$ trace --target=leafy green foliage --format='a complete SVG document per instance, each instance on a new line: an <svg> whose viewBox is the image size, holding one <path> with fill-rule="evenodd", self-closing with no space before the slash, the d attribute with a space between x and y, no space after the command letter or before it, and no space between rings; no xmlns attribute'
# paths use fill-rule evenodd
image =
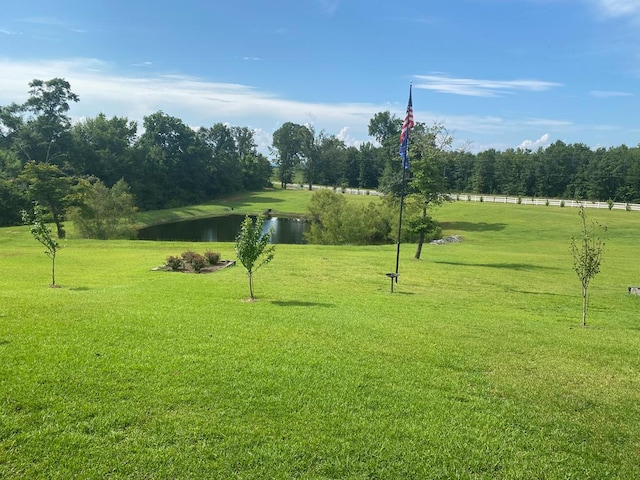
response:
<svg viewBox="0 0 640 480"><path fill-rule="evenodd" d="M66 232L65 233L63 222L67 207L70 205L70 197L73 180L63 172L57 165L49 163L42 163L30 161L25 164L21 173L17 179L26 186L27 197L30 201L36 202L48 210L57 228L57 236L61 239L65 238Z"/></svg>
<svg viewBox="0 0 640 480"><path fill-rule="evenodd" d="M251 217L247 215L244 219L241 226L241 230L236 240L235 247L237 258L247 271L249 282L250 298L254 300L253 275L261 266L269 263L274 258L275 250L275 246L269 244L272 232L269 230L263 233L263 229L264 217L258 216L254 222Z"/></svg>
<svg viewBox="0 0 640 480"><path fill-rule="evenodd" d="M313 193L307 209L307 218L309 222L309 230L306 235L306 239L311 243L326 244L347 244L360 245L390 243L391 224L393 216L383 203L371 201L367 204L358 204L347 202L345 196L325 189Z"/></svg>
<svg viewBox="0 0 640 480"><path fill-rule="evenodd" d="M29 226L30 231L35 240L42 244L45 248L45 254L51 259L52 265L52 271L51 275L52 279L51 284L52 288L56 286L55 277L55 262L57 253L61 247L59 243L52 237L52 232L43 220L43 214L42 207L35 201L33 208L33 213L31 214L26 211L22 211L22 218L24 223Z"/></svg>
<svg viewBox="0 0 640 480"><path fill-rule="evenodd" d="M92 183L85 182L79 190L77 201L80 205L71 211L70 217L74 222L77 230L82 237L105 240L110 239L133 238L135 234L135 214L137 209L134 203L134 199L126 182L121 178L112 188L108 188L100 179Z"/></svg>
<svg viewBox="0 0 640 480"><path fill-rule="evenodd" d="M581 219L582 227L582 235L578 238L572 236L570 248L573 258L573 262L574 270L580 280L582 289L582 326L586 326L588 295L588 289L591 281L600 271L600 267L605 245L602 234L606 233L606 227L602 227L596 221L592 222L591 226L587 226L585 207L581 206L578 213Z"/></svg>

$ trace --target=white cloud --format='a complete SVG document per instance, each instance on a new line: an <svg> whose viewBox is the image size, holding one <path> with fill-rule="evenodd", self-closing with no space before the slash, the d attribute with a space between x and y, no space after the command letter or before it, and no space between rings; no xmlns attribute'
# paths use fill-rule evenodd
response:
<svg viewBox="0 0 640 480"><path fill-rule="evenodd" d="M143 117L159 110L182 119L186 124L209 126L219 122L228 122L237 125L273 131L279 123L290 121L301 124L312 123L318 131L337 132L348 124L364 142L367 137L367 126L370 119L377 112L388 109L388 105L338 103L334 104L305 102L284 98L248 85L212 82L197 78L179 75L146 75L138 74L126 76L115 71L112 65L96 59L73 59L54 61L16 61L0 58L0 105L26 100L29 82L35 78L46 80L55 77L62 77L69 81L73 92L79 95L80 102L73 105L70 113L75 120L81 117L92 117L102 112L109 116L115 115L124 116L141 123ZM143 62L138 66L147 66L147 62Z"/></svg>
<svg viewBox="0 0 640 480"><path fill-rule="evenodd" d="M364 143L363 141L354 138L349 134L350 126L344 126L339 132L336 136L339 140L343 141L347 147L358 147Z"/></svg>
<svg viewBox="0 0 640 480"><path fill-rule="evenodd" d="M321 8L323 12L327 15L331 16L335 14L339 8L340 0L318 0Z"/></svg>
<svg viewBox="0 0 640 480"><path fill-rule="evenodd" d="M632 93L616 91L605 91L593 90L589 92L591 96L598 98L607 98L622 97L626 97L633 96L633 94Z"/></svg>
<svg viewBox="0 0 640 480"><path fill-rule="evenodd" d="M0 28L0 34L9 35L21 35L22 33L20 32L12 31Z"/></svg>
<svg viewBox="0 0 640 480"><path fill-rule="evenodd" d="M597 7L608 16L615 17L640 17L640 2L637 0L594 0Z"/></svg>
<svg viewBox="0 0 640 480"><path fill-rule="evenodd" d="M469 96L484 97L493 97L502 96L517 91L532 91L537 92L550 90L551 88L563 86L562 84L551 82L536 80L510 80L506 81L496 80L489 80L462 78L456 78L441 74L435 75L417 75L415 78L417 79L416 88L426 89L444 93Z"/></svg>
<svg viewBox="0 0 640 480"><path fill-rule="evenodd" d="M523 149L536 150L541 147L545 147L549 145L549 141L550 135L546 133L536 140L526 140L521 143L517 148Z"/></svg>

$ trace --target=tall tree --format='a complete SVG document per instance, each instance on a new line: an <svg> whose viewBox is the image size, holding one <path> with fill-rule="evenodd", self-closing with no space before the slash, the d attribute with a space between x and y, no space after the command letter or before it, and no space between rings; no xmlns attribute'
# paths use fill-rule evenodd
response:
<svg viewBox="0 0 640 480"><path fill-rule="evenodd" d="M79 96L72 92L69 82L61 78L54 78L47 81L35 79L30 83L29 97L23 105L13 105L3 113L5 118L14 115L12 119L3 119L4 124L15 129L11 134L12 140L12 148L22 156L24 162L32 160L42 162L50 162L62 165L67 160L70 147L70 133L71 123L70 118L67 114L70 108L70 103L79 101Z"/></svg>
<svg viewBox="0 0 640 480"><path fill-rule="evenodd" d="M93 175L102 180L106 186L111 187L121 178L129 179L134 175L133 166L132 149L135 142L137 130L137 123L129 120L125 117L116 117L108 118L101 112L96 118L88 118L75 124L71 130L73 142L73 154L69 162L77 175Z"/></svg>
<svg viewBox="0 0 640 480"><path fill-rule="evenodd" d="M286 188L287 184L292 182L294 172L304 157L306 148L308 149L309 142L313 135L306 126L297 124L290 122L286 122L278 129L273 134L272 149L276 156L275 162L278 167L278 173L280 182L282 188Z"/></svg>

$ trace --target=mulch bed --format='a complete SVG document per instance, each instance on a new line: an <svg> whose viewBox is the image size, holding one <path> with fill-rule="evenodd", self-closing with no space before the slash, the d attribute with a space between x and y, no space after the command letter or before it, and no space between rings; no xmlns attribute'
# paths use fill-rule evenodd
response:
<svg viewBox="0 0 640 480"><path fill-rule="evenodd" d="M159 266L152 269L154 271L162 271L184 273L202 273L200 274L212 273L236 264L236 261L226 260L222 260L214 265L208 265L204 267L198 272L195 271L190 264L186 264L181 269L175 270L166 265Z"/></svg>

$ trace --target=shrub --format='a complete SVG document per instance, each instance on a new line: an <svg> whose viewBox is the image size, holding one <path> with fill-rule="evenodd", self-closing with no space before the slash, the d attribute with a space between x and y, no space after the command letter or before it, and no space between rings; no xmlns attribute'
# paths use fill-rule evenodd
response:
<svg viewBox="0 0 640 480"><path fill-rule="evenodd" d="M209 265L216 265L220 259L220 253L207 250L204 255L204 256L206 260Z"/></svg>
<svg viewBox="0 0 640 480"><path fill-rule="evenodd" d="M522 199L521 196L518 196L517 199L517 204L521 204L522 203Z"/></svg>
<svg viewBox="0 0 640 480"><path fill-rule="evenodd" d="M191 264L195 255L199 255L197 253L191 250L187 250L181 254L182 260L187 264Z"/></svg>
<svg viewBox="0 0 640 480"><path fill-rule="evenodd" d="M166 260L166 265L174 271L180 270L182 268L183 264L182 258L175 256L168 256Z"/></svg>
<svg viewBox="0 0 640 480"><path fill-rule="evenodd" d="M191 262L190 262L192 267L196 273L200 273L202 269L203 268L208 264L207 260L203 255L196 253L194 253L191 258Z"/></svg>
<svg viewBox="0 0 640 480"><path fill-rule="evenodd" d="M560 207L564 207L565 205L565 204L564 200L561 200L560 205Z"/></svg>
<svg viewBox="0 0 640 480"><path fill-rule="evenodd" d="M614 206L614 201L612 199L608 199L607 202L607 203L609 210L612 210Z"/></svg>
<svg viewBox="0 0 640 480"><path fill-rule="evenodd" d="M550 203L548 199L546 199L545 204L545 206L549 206Z"/></svg>
<svg viewBox="0 0 640 480"><path fill-rule="evenodd" d="M480 196L479 200L480 202L484 202L484 197L482 196Z"/></svg>

